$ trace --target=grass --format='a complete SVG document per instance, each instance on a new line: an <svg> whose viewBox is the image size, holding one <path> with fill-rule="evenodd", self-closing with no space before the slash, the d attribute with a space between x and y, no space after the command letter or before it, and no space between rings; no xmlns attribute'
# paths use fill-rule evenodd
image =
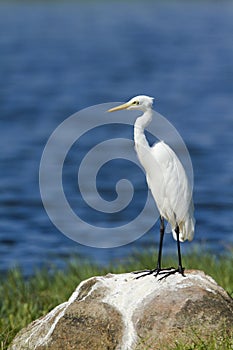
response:
<svg viewBox="0 0 233 350"><path fill-rule="evenodd" d="M25 281L19 268L9 271L5 279L1 281L0 288L0 350L5 350L18 331L34 320L45 314L57 305L68 299L75 288L81 281L95 275L103 275L109 272L116 273L126 272L148 268L152 268L154 264L152 257L156 256L155 252L148 253L136 253L126 261L120 264L116 264L105 267L100 267L89 262L84 262L78 259L74 259L68 262L65 270L49 269L44 269L36 272L33 277ZM202 255L198 253L194 253L183 257L184 267L189 268L202 270L213 277L219 285L221 285L233 298L233 256L217 257L208 254ZM177 344L175 350L188 350L197 349L202 350L206 349L210 350L215 349L233 349L232 339L227 336L218 338L217 336L211 336L207 343L197 337L192 346L186 347L185 344ZM164 261L164 265L168 266L175 265L176 261L168 257Z"/></svg>

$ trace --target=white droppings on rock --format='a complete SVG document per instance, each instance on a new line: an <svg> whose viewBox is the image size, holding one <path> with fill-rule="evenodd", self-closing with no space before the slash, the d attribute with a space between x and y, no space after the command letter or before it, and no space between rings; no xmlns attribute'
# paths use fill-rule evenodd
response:
<svg viewBox="0 0 233 350"><path fill-rule="evenodd" d="M187 285L188 287L198 285L204 289L204 290L209 291L215 294L216 293L215 289L218 288L219 290L219 286L217 284L211 277L204 274L197 274L191 273L193 274L187 274L188 282L187 280ZM182 283L182 289L185 285L185 283L180 282Z"/></svg>
<svg viewBox="0 0 233 350"><path fill-rule="evenodd" d="M125 329L120 350L128 350L132 348L133 344L135 344L137 340L137 334L132 319L134 311L143 305L145 300L149 300L157 295L157 296L161 295L164 291L169 289L173 293L186 287L196 286L198 280L203 289L212 293L216 293L212 286L220 288L212 278L208 278L209 282L209 286L207 287L206 275L201 276L200 274L188 274L184 277L177 273L168 277L163 280L159 281L160 276L156 277L153 274L143 277L143 284L141 279L136 279L137 275L130 273L126 274L112 275L112 279L108 274L109 278L99 277L98 280L108 289L108 293L102 301L114 307L122 314L122 318L125 326Z"/></svg>
<svg viewBox="0 0 233 350"><path fill-rule="evenodd" d="M100 278L100 280L106 288L108 288L108 293L103 300L106 303L116 308L122 315L122 319L124 323L125 327L124 333L122 341L121 350L127 350L132 349L133 344L137 341L137 334L132 320L133 314L137 308L138 308L142 305L144 300L148 298L151 294L155 295L156 294L160 295L165 287L167 289L168 284L172 284L172 280L174 280L174 278L165 279L158 282L156 276L150 275L143 277L143 284L141 279L136 279L137 275L130 273L126 274L122 274L118 275L111 279L107 279L103 277ZM175 277L176 282L174 284L175 288L179 287L177 284L177 279L183 280L183 276L177 274Z"/></svg>
<svg viewBox="0 0 233 350"><path fill-rule="evenodd" d="M43 326L54 318L55 318L53 323L51 324L49 329L45 336L38 338L38 340L35 345L35 349L38 346L46 345L56 326L60 319L64 316L65 312L67 309L77 298L79 296L80 290L82 287L87 281L86 280L82 282L79 285L70 297L67 302L65 302L59 305L43 318L38 320L36 326L34 330L31 334L26 341L26 343L29 342L34 333L40 334L40 330ZM95 283L91 288L87 295L84 296L80 301L85 299L98 287Z"/></svg>
<svg viewBox="0 0 233 350"><path fill-rule="evenodd" d="M38 334L40 329L41 328L47 324L49 324L50 320L51 320L56 316L59 311L64 309L67 303L68 302L63 302L65 303L60 304L44 317L34 322L34 329L31 333L29 337L25 339L25 343L28 344L29 344L31 339L34 335L34 334ZM38 338L38 343L35 345L38 345L43 342L43 338ZM58 314L62 316L62 311Z"/></svg>

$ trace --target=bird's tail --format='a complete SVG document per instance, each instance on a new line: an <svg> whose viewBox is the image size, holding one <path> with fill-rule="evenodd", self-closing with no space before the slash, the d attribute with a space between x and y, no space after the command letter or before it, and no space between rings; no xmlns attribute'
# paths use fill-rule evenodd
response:
<svg viewBox="0 0 233 350"><path fill-rule="evenodd" d="M186 240L192 241L191 240L193 239L194 235L195 221L194 217L189 217L189 218L179 223L179 240L182 242ZM177 240L177 235L175 231L175 229L173 229L172 232L174 239Z"/></svg>

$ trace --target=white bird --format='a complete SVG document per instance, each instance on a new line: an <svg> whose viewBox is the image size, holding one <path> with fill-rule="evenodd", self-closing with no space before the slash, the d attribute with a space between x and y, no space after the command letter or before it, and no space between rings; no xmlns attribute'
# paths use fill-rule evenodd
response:
<svg viewBox="0 0 233 350"><path fill-rule="evenodd" d="M145 128L149 125L152 120L153 114L153 98L147 96L141 95L133 98L126 103L108 110L108 113L125 109L130 110L137 110L145 112L136 119L134 126L134 135L135 149L140 162L146 173L147 184L150 189L160 214L160 240L157 264L156 268L152 270L145 270L146 273L138 277L139 278L151 274L161 274L165 275L161 279L166 277L171 274L178 272L184 275L184 269L182 265L180 243L188 239L190 241L193 239L195 222L194 215L194 209L192 197L192 190L187 175L183 166L178 157L175 153L165 142L161 141L150 147L147 140L144 132ZM174 238L177 242L178 260L178 269L172 267L163 269L161 265L163 240L164 236L164 219L170 224Z"/></svg>

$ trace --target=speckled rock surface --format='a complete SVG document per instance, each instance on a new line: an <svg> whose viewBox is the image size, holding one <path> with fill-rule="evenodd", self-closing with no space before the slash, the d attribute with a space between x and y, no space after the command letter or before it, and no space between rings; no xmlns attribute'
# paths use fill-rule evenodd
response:
<svg viewBox="0 0 233 350"><path fill-rule="evenodd" d="M212 332L233 332L233 299L210 277L199 271L185 271L186 278L176 273L161 281L152 275L137 279L132 273L94 277L82 282L77 288L68 301L58 306L45 316L35 321L17 335L8 349L13 350L56 350L60 349L69 350L106 350L116 349L121 350L164 349L173 345L175 340L180 340L188 343L197 332L202 337L209 337Z"/></svg>

